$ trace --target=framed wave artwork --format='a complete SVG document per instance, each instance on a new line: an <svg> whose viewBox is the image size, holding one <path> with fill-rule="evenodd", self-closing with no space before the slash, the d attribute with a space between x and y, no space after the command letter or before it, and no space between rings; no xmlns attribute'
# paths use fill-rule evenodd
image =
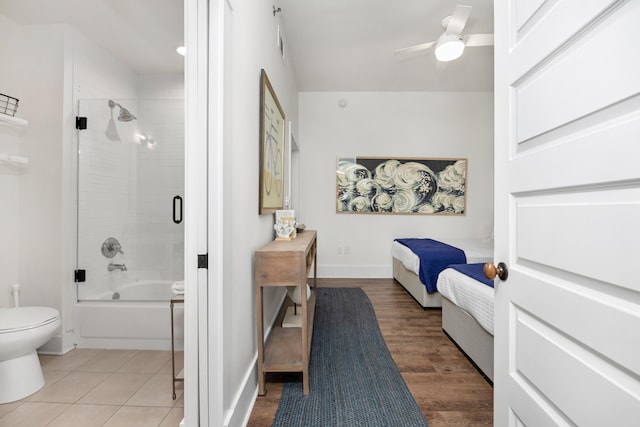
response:
<svg viewBox="0 0 640 427"><path fill-rule="evenodd" d="M466 191L467 159L355 157L338 157L336 171L336 213L415 214L464 215L466 211Z"/></svg>

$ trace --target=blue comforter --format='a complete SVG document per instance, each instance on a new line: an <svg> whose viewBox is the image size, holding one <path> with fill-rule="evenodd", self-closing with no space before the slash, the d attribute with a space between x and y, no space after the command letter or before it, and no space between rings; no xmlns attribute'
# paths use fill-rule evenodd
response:
<svg viewBox="0 0 640 427"><path fill-rule="evenodd" d="M421 281L426 287L428 292L435 292L438 274L451 264L461 264L466 263L466 256L463 250L432 239L414 238L402 238L395 240L411 249L420 258L420 265L419 276Z"/></svg>
<svg viewBox="0 0 640 427"><path fill-rule="evenodd" d="M493 288L494 286L494 282L486 278L483 271L484 263L474 263L472 264L459 264L449 265L448 267L460 272L484 284Z"/></svg>

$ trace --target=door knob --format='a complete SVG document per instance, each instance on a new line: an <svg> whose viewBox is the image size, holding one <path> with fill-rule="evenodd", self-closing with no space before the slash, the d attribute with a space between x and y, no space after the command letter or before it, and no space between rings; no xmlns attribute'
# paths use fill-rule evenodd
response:
<svg viewBox="0 0 640 427"><path fill-rule="evenodd" d="M493 263L489 262L483 266L483 272L486 278L490 280L494 280L497 275L502 281L506 281L508 277L508 271L507 267L505 263L501 262L496 266Z"/></svg>

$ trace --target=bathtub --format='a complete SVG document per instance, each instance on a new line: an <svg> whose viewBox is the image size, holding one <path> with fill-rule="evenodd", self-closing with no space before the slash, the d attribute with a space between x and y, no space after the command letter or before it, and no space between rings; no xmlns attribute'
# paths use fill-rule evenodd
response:
<svg viewBox="0 0 640 427"><path fill-rule="evenodd" d="M172 281L141 281L121 286L114 291L98 295L95 300L81 301L73 305L73 326L75 343L78 348L157 350L171 350L171 324L170 301L172 296L171 287ZM183 350L184 327L184 309L182 303L176 303L174 307L175 350Z"/></svg>

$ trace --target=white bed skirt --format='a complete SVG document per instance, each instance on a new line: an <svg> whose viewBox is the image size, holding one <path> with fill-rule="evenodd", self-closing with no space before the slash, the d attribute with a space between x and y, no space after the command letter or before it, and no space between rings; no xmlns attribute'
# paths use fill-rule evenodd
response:
<svg viewBox="0 0 640 427"><path fill-rule="evenodd" d="M441 296L438 292L428 293L424 284L420 281L419 276L406 268L402 262L395 258L393 258L393 276L423 308L437 308L442 307L442 300Z"/></svg>
<svg viewBox="0 0 640 427"><path fill-rule="evenodd" d="M470 315L465 311L458 307L443 296L442 301L442 329L458 346L480 371L493 383L494 374L494 337L490 334Z"/></svg>

